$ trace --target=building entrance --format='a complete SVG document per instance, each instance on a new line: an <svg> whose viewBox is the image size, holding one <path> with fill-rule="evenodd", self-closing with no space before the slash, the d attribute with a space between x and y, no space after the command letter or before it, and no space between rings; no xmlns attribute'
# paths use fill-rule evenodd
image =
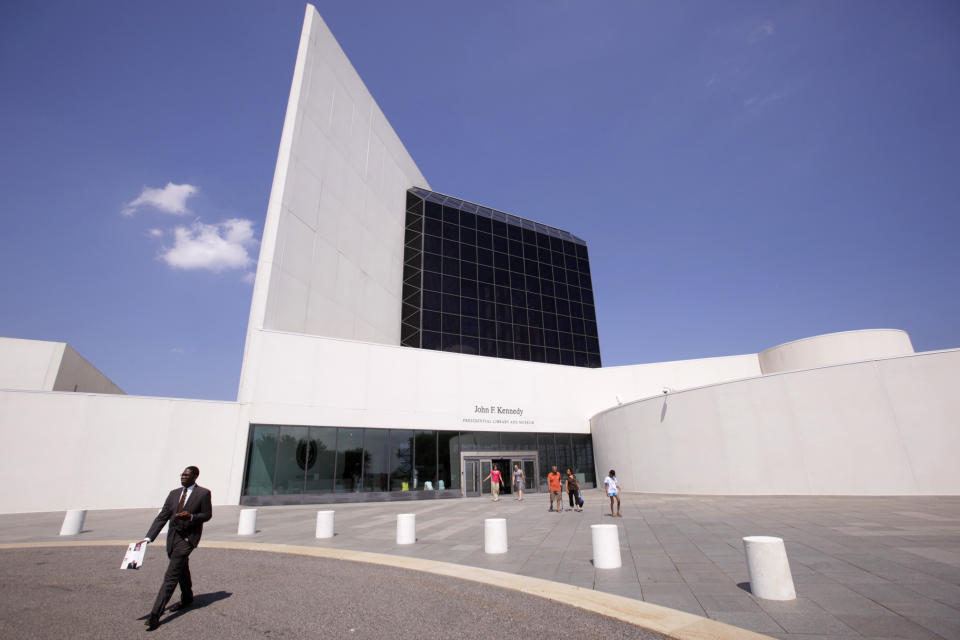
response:
<svg viewBox="0 0 960 640"><path fill-rule="evenodd" d="M488 477L495 464L501 472L503 485L501 489L501 495L513 493L513 470L515 464L524 471L525 492L538 492L539 482L538 455L536 451L494 452L475 452L461 454L461 466L463 494L468 497L491 494L491 481Z"/></svg>

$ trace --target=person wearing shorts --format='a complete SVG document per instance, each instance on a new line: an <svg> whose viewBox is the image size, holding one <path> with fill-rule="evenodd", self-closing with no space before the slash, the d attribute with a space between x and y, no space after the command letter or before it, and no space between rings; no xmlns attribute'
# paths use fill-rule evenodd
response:
<svg viewBox="0 0 960 640"><path fill-rule="evenodd" d="M550 494L550 507L549 511L554 511L554 502L556 502L556 512L562 512L561 491L561 474L557 471L557 467L554 465L551 472L547 475L548 487Z"/></svg>
<svg viewBox="0 0 960 640"><path fill-rule="evenodd" d="M620 510L620 500L618 482L615 475L615 470L611 469L608 476L603 481L608 495L610 499L611 516L618 517L622 517ZM614 513L614 500L616 500L616 513Z"/></svg>

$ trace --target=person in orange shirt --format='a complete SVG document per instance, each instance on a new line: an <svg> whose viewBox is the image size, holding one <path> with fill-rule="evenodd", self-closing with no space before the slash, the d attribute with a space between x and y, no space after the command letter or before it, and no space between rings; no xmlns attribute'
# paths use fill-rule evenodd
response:
<svg viewBox="0 0 960 640"><path fill-rule="evenodd" d="M552 472L548 474L547 478L550 495L550 507L549 511L554 511L554 502L556 500L557 512L562 512L561 491L561 475L557 470L555 464L552 468Z"/></svg>

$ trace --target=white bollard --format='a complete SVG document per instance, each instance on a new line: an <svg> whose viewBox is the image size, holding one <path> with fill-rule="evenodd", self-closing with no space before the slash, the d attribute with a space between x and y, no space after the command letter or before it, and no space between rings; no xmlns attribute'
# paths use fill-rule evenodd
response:
<svg viewBox="0 0 960 640"><path fill-rule="evenodd" d="M591 529L594 567L600 569L614 569L622 566L617 525L609 524L593 524Z"/></svg>
<svg viewBox="0 0 960 640"><path fill-rule="evenodd" d="M237 535L254 535L256 531L257 509L242 509L240 512Z"/></svg>
<svg viewBox="0 0 960 640"><path fill-rule="evenodd" d="M416 514L397 514L396 540L396 544L413 544L416 540L415 524Z"/></svg>
<svg viewBox="0 0 960 640"><path fill-rule="evenodd" d="M332 538L334 535L334 516L335 512L331 510L317 511L316 530L316 538Z"/></svg>
<svg viewBox="0 0 960 640"><path fill-rule="evenodd" d="M742 539L746 553L746 557L750 583L751 593L757 597L772 600L792 600L796 598L796 594L783 539L778 537L764 536L747 536Z"/></svg>
<svg viewBox="0 0 960 640"><path fill-rule="evenodd" d="M81 531L85 520L86 510L80 509L71 509L66 512L59 535L63 536L78 535Z"/></svg>
<svg viewBox="0 0 960 640"><path fill-rule="evenodd" d="M506 520L503 518L489 518L484 520L484 549L486 554L495 554L506 553L508 550L508 542Z"/></svg>

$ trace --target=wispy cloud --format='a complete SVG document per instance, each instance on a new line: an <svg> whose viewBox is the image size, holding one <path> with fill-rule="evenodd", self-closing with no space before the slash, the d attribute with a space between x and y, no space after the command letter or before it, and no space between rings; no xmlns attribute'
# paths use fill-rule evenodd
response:
<svg viewBox="0 0 960 640"><path fill-rule="evenodd" d="M174 347L170 349L171 354L172 353L178 354L182 354L185 352L183 348L178 347Z"/></svg>
<svg viewBox="0 0 960 640"><path fill-rule="evenodd" d="M186 270L204 269L216 272L232 269L244 269L253 262L246 250L257 243L253 233L253 222L245 219L230 219L216 224L205 224L199 221L194 222L190 227L175 227L174 232L174 247L162 249L159 257L171 267Z"/></svg>
<svg viewBox="0 0 960 640"><path fill-rule="evenodd" d="M757 26L749 34L747 39L750 44L755 43L765 39L774 35L775 31L775 27L773 23L768 21Z"/></svg>
<svg viewBox="0 0 960 640"><path fill-rule="evenodd" d="M144 187L141 193L137 198L126 204L122 210L123 214L129 216L141 207L148 206L173 215L185 215L190 213L186 206L186 200L198 191L198 187L188 184L175 184L168 182L164 188L156 188Z"/></svg>
<svg viewBox="0 0 960 640"><path fill-rule="evenodd" d="M164 233L163 230L156 228L152 228L147 230L147 232L149 236L157 238L162 237Z"/></svg>
<svg viewBox="0 0 960 640"><path fill-rule="evenodd" d="M761 108L775 102L782 100L787 97L788 93L786 90L781 90L763 95L752 96L743 101L744 107L751 108Z"/></svg>
<svg viewBox="0 0 960 640"><path fill-rule="evenodd" d="M248 284L253 284L255 280L255 272L251 271L247 272L242 276L241 281Z"/></svg>

